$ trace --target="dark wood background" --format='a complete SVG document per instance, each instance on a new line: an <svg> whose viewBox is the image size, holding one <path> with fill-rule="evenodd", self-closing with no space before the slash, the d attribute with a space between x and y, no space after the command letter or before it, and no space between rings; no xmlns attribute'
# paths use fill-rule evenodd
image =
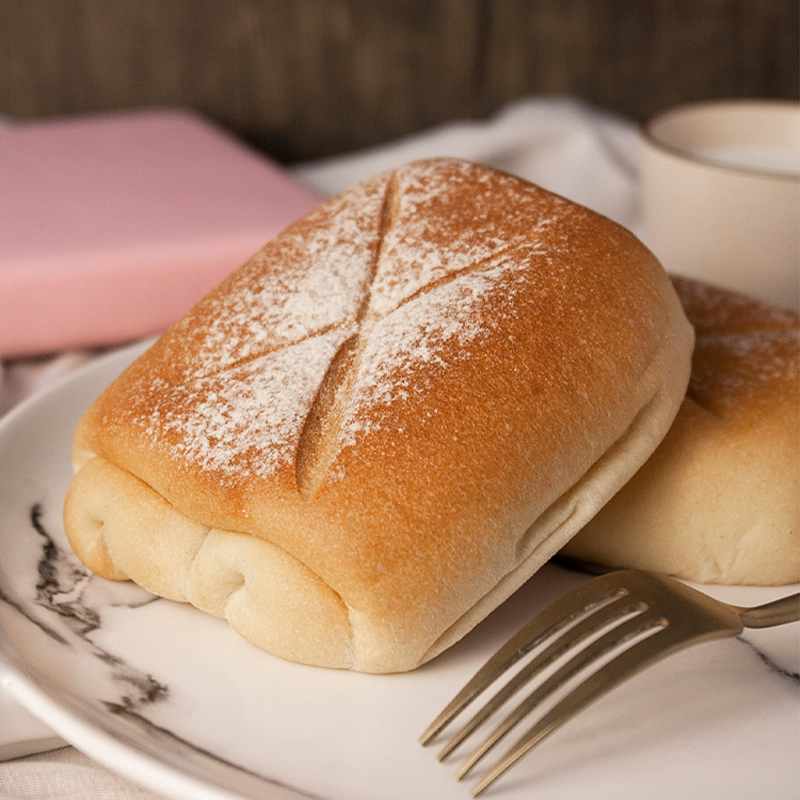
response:
<svg viewBox="0 0 800 800"><path fill-rule="evenodd" d="M159 105L179 105L199 110L284 161L327 156L375 144L455 118L483 118L514 98L535 93L569 94L638 120L676 102L708 98L757 97L797 99L800 94L798 0L384 0L0 0L0 114L24 118Z"/></svg>

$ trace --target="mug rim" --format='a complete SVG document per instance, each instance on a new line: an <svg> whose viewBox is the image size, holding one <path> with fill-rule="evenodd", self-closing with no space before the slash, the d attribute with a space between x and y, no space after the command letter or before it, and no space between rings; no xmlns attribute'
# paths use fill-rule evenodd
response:
<svg viewBox="0 0 800 800"><path fill-rule="evenodd" d="M792 183L800 183L800 172L794 173L731 163L709 157L664 140L654 130L655 126L670 119L695 116L703 112L738 111L752 111L762 109L766 111L796 111L800 128L800 102L782 100L737 98L739 99L699 101L671 106L654 113L645 119L639 127L643 143L660 152L668 154L684 162L724 173Z"/></svg>

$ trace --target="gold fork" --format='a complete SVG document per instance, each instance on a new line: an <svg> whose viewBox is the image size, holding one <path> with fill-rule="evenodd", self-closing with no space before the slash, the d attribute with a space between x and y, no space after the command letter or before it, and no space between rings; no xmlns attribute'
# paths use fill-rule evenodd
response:
<svg viewBox="0 0 800 800"><path fill-rule="evenodd" d="M419 737L423 746L429 743L482 692L527 654L540 650L448 742L438 756L441 761L526 684L538 677L540 684L484 740L456 773L457 780L465 776L475 765L530 713L552 699L569 683L575 683L580 673L589 673L538 720L507 753L473 788L472 795L477 796L530 750L586 706L640 670L682 648L711 639L735 636L745 628L770 627L800 620L800 593L753 608L736 607L716 600L664 575L630 570L614 572L589 580L554 603L514 635L477 673Z"/></svg>

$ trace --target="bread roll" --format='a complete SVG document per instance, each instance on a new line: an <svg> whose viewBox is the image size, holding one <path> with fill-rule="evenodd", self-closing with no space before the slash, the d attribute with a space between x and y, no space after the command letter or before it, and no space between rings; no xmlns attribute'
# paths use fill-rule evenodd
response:
<svg viewBox="0 0 800 800"><path fill-rule="evenodd" d="M300 662L372 672L406 671L420 665L457 641L551 557L643 463L664 436L686 391L693 335L670 283L657 261L631 234L608 220L507 174L457 160L431 160L375 177L326 202L272 241L186 315L101 395L84 416L74 437L75 477L65 504L65 528L76 553L91 569L112 579L130 578L151 591L227 619L244 637L269 652Z"/></svg>
<svg viewBox="0 0 800 800"><path fill-rule="evenodd" d="M564 555L609 566L649 569L704 583L779 585L800 581L800 317L793 311L767 305L728 291L684 278L674 278L676 289L697 336L689 388L674 425L654 455L624 488L564 549Z"/></svg>

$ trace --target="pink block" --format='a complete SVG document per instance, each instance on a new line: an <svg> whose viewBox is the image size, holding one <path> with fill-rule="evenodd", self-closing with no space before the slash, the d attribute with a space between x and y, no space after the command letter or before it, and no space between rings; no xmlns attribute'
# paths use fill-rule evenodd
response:
<svg viewBox="0 0 800 800"><path fill-rule="evenodd" d="M40 354L69 348L108 345L159 333L175 321L199 299L277 233L319 203L321 199L272 162L194 114L173 110L144 111L0 126L0 357Z"/></svg>

